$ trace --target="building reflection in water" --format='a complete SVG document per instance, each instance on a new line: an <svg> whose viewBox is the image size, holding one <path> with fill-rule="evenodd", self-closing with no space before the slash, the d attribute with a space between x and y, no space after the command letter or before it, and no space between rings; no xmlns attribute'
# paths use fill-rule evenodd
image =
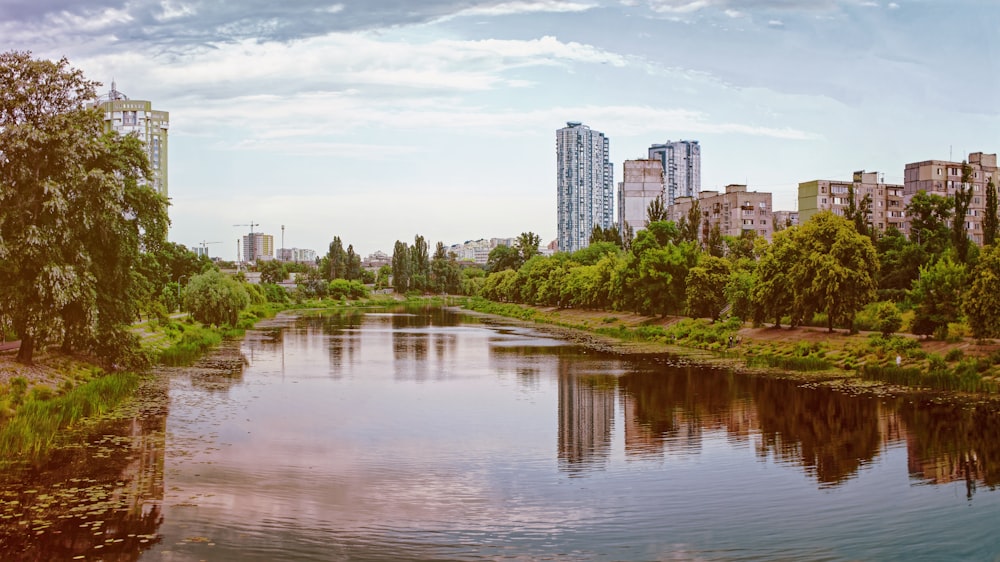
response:
<svg viewBox="0 0 1000 562"><path fill-rule="evenodd" d="M1000 419L996 407L945 405L920 400L879 398L852 395L826 387L806 387L792 381L739 375L722 370L692 366L653 365L639 361L622 376L602 376L577 373L582 364L568 357L558 362L558 456L563 469L577 474L603 467L609 457L616 414L614 406L617 397L624 436L625 458L657 457L699 454L708 435L724 435L730 442L750 445L761 460L797 466L815 478L820 487L836 486L856 476L862 467L871 464L889 448L906 446L910 476L926 483L965 482L970 499L979 484L994 488L1000 483Z"/></svg>

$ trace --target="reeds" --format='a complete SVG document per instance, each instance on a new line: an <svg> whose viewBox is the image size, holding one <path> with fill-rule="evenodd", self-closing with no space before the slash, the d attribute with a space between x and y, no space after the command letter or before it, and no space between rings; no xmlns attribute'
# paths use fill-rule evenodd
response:
<svg viewBox="0 0 1000 562"><path fill-rule="evenodd" d="M0 428L0 459L9 460L26 457L33 458L45 452L52 444L60 430L71 426L83 418L99 416L108 412L133 393L138 385L140 377L133 373L112 373L92 380L58 395L51 391L41 390L22 395L23 401L9 421Z"/></svg>

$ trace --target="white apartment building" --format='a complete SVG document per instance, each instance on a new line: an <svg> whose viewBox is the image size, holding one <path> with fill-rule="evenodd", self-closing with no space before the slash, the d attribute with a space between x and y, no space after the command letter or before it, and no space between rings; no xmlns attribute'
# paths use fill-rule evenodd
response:
<svg viewBox="0 0 1000 562"><path fill-rule="evenodd" d="M609 139L602 133L593 130L579 122L567 122L567 126L556 131L557 181L557 233L559 251L572 252L587 247L594 227L611 228L614 221L613 168L609 159Z"/></svg>
<svg viewBox="0 0 1000 562"><path fill-rule="evenodd" d="M654 144L648 150L648 158L660 161L663 170L665 203L672 206L679 197L696 197L701 190L700 157L700 146L698 141L686 140L668 141L662 144Z"/></svg>
<svg viewBox="0 0 1000 562"><path fill-rule="evenodd" d="M115 82L112 82L111 90L107 95L100 98L95 105L103 111L106 131L115 131L122 135L134 134L142 141L146 147L152 173L152 187L164 196L168 196L168 142L169 112L152 109L152 102L141 100L132 100L116 89Z"/></svg>
<svg viewBox="0 0 1000 562"><path fill-rule="evenodd" d="M664 175L661 161L652 159L628 160L623 163L623 181L618 184L617 203L617 219L619 231L624 237L626 230L630 227L634 233L645 228L647 217L647 210L651 202L664 194Z"/></svg>

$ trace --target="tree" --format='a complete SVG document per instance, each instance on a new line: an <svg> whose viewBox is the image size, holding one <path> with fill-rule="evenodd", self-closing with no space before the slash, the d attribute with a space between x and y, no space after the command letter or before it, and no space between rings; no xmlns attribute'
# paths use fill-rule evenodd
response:
<svg viewBox="0 0 1000 562"><path fill-rule="evenodd" d="M883 301L875 304L873 312L875 327L883 337L887 338L900 329L902 325L902 316L896 304L890 301Z"/></svg>
<svg viewBox="0 0 1000 562"><path fill-rule="evenodd" d="M708 231L708 235L706 241L706 249L709 254L716 257L725 257L726 245L724 237L721 231L721 227L717 221ZM753 231L743 231L746 232L755 232Z"/></svg>
<svg viewBox="0 0 1000 562"><path fill-rule="evenodd" d="M869 220L871 213L872 198L870 193L858 200L853 183L848 185L848 206L844 213L844 217L849 221L853 223L858 233L873 238L874 230Z"/></svg>
<svg viewBox="0 0 1000 562"><path fill-rule="evenodd" d="M348 280L360 280L362 276L361 267L361 257L356 254L352 245L348 245L345 257L345 278Z"/></svg>
<svg viewBox="0 0 1000 562"><path fill-rule="evenodd" d="M394 290L398 293L404 293L408 291L410 287L411 260L409 254L409 249L406 243L396 240L393 255L391 260L392 270L392 285Z"/></svg>
<svg viewBox="0 0 1000 562"><path fill-rule="evenodd" d="M707 255L703 255L697 266L690 269L686 278L686 297L688 314L695 317L707 317L713 320L717 319L722 311L726 307L727 301L725 289L730 278L731 269L728 261L723 258Z"/></svg>
<svg viewBox="0 0 1000 562"><path fill-rule="evenodd" d="M701 214L699 200L694 199L684 218L683 216L677 225L680 232L680 240L690 242L699 242L699 230L701 226Z"/></svg>
<svg viewBox="0 0 1000 562"><path fill-rule="evenodd" d="M430 268L430 257L428 244L422 235L416 235L409 254L411 259L410 280L410 289L413 290L423 291L427 288L431 273Z"/></svg>
<svg viewBox="0 0 1000 562"><path fill-rule="evenodd" d="M972 274L972 283L965 295L963 303L963 308L974 338L995 338L1000 337L1000 247L994 245L984 250L980 255L979 260Z"/></svg>
<svg viewBox="0 0 1000 562"><path fill-rule="evenodd" d="M915 242L908 241L903 233L894 226L886 230L876 243L876 249L880 264L878 283L879 298L883 300L890 299L896 301L901 301L912 286L914 280L918 277L921 266L926 259L923 251L919 245Z"/></svg>
<svg viewBox="0 0 1000 562"><path fill-rule="evenodd" d="M270 260L261 263L258 268L261 274L261 283L276 284L285 281L288 277L288 273L283 263L276 260Z"/></svg>
<svg viewBox="0 0 1000 562"><path fill-rule="evenodd" d="M329 246L327 255L323 259L322 266L323 276L328 280L341 278L345 278L347 273L347 255L343 247L343 244L339 236L335 236Z"/></svg>
<svg viewBox="0 0 1000 562"><path fill-rule="evenodd" d="M972 168L963 160L962 167L961 185L957 187L954 197L954 213L952 221L952 233L953 243L958 259L962 263L968 263L969 240L967 226L967 215L973 193L971 182L972 176Z"/></svg>
<svg viewBox="0 0 1000 562"><path fill-rule="evenodd" d="M950 234L948 222L952 218L954 210L954 199L946 197L935 194L928 194L921 189L911 199L905 210L906 216L911 218L910 241L916 241L928 256L940 255L949 246Z"/></svg>
<svg viewBox="0 0 1000 562"><path fill-rule="evenodd" d="M788 268L795 302L794 311L798 318L809 319L815 311L824 311L827 315L829 332L837 322L853 329L853 320L856 313L876 297L876 282L879 266L875 250L870 238L859 233L849 221L828 211L824 211L814 216L802 226L784 231L792 231L796 260L783 264Z"/></svg>
<svg viewBox="0 0 1000 562"><path fill-rule="evenodd" d="M797 249L793 237L798 227L792 227L774 234L772 244L767 244L765 239L761 244L766 246L763 250L757 266L756 283L753 290L753 319L756 324L774 318L774 327L780 327L783 316L791 312L794 300L794 294L789 264L798 260Z"/></svg>
<svg viewBox="0 0 1000 562"><path fill-rule="evenodd" d="M167 200L147 185L151 173L144 148L138 138L103 132L102 113L88 105L95 97L96 82L88 81L64 59L55 62L32 59L29 52L0 53L0 288L0 324L10 325L22 342L16 359L31 364L35 348L61 338L64 348L85 347L115 363L132 358L139 342L127 329L148 286L135 271L143 248L154 249L165 241L167 225Z"/></svg>
<svg viewBox="0 0 1000 562"><path fill-rule="evenodd" d="M250 297L248 293L241 283L229 276L217 271L211 271L192 278L183 292L183 300L185 309L189 311L194 319L205 324L235 326L238 321L240 312L249 305Z"/></svg>
<svg viewBox="0 0 1000 562"><path fill-rule="evenodd" d="M487 261L487 269L492 273L501 271L507 269L515 270L519 268L522 262L520 260L520 252L515 248L503 245L498 245L490 251Z"/></svg>
<svg viewBox="0 0 1000 562"><path fill-rule="evenodd" d="M529 260L530 258L539 253L539 246L541 241L540 236L532 232L522 232L515 242L514 247L517 251L519 260L518 267Z"/></svg>
<svg viewBox="0 0 1000 562"><path fill-rule="evenodd" d="M961 296L966 289L967 277L966 266L946 255L932 264L920 268L919 277L914 283L909 295L911 302L915 305L914 316L909 330L916 335L934 335L942 339L947 337L949 323L958 321L961 314Z"/></svg>
<svg viewBox="0 0 1000 562"><path fill-rule="evenodd" d="M985 214L983 220L983 241L984 245L991 246L996 242L998 233L998 228L1000 228L1000 218L998 218L998 202L997 187L992 176L987 183L985 198Z"/></svg>
<svg viewBox="0 0 1000 562"><path fill-rule="evenodd" d="M647 214L646 226L652 223L657 222L666 221L667 219L666 205L662 193L650 202L647 208Z"/></svg>
<svg viewBox="0 0 1000 562"><path fill-rule="evenodd" d="M603 228L599 225L595 225L592 230L589 242L592 244L599 242L608 242L616 244L619 248L623 248L624 244L622 238L622 233L616 224L607 228Z"/></svg>

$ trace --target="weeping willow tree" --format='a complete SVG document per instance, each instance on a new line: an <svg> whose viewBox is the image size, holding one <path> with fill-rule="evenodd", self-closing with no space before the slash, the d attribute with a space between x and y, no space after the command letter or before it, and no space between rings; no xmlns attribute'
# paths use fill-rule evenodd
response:
<svg viewBox="0 0 1000 562"><path fill-rule="evenodd" d="M22 342L16 360L31 364L36 348L58 342L67 350L78 348L98 353L110 362L121 364L139 344L127 328L136 315L145 285L135 267L143 251L155 251L165 240L168 223L166 198L149 187L150 168L143 144L138 139L105 132L102 114L95 106L97 83L87 80L66 61L34 60L29 52L0 53L0 288L0 314Z"/></svg>

